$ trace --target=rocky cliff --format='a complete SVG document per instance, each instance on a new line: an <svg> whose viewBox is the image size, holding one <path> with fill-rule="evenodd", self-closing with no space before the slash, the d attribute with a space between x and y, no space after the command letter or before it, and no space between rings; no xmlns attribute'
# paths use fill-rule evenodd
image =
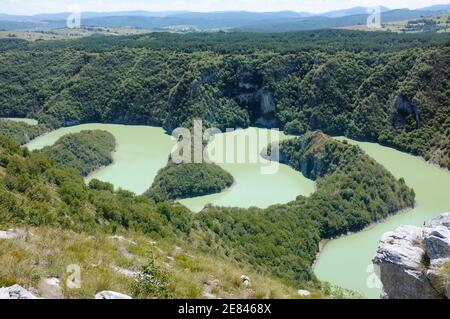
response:
<svg viewBox="0 0 450 319"><path fill-rule="evenodd" d="M373 260L377 273L383 284L382 298L391 299L435 299L450 298L450 213L446 213L434 219L427 225L423 227L409 226L401 226L397 230L384 234L380 242L377 253Z"/></svg>

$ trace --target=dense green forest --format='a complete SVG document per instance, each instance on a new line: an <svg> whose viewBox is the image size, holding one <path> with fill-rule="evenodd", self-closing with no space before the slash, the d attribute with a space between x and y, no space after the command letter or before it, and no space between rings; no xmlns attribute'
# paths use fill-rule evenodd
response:
<svg viewBox="0 0 450 319"><path fill-rule="evenodd" d="M379 142L421 156L444 167L449 167L450 59L450 35L433 33L405 34L335 30L271 34L235 33L195 33L189 34L155 33L125 37L108 37L94 36L78 40L29 43L16 40L0 40L0 116L26 116L36 118L50 128L88 122L105 122L164 126L169 131L179 126L190 126L193 118L201 118L208 125L223 129L255 125L280 128L290 133L302 134L308 130L320 129L329 134L337 134Z"/></svg>
<svg viewBox="0 0 450 319"><path fill-rule="evenodd" d="M49 160L43 152L28 152L8 138L0 136L0 225L7 227L26 225L53 225L77 231L98 231L113 233L121 229L128 229L149 235L153 238L176 238L209 255L233 260L239 263L248 265L262 273L271 274L292 283L321 288L310 269L321 239L337 236L347 232L360 230L366 226L414 203L414 192L405 185L403 180L398 181L387 171L357 147L335 141L319 132L284 142L280 145L282 161L302 171L317 181L318 189L309 199L301 196L289 204L272 206L266 209L240 209L209 207L200 214L194 214L182 206L163 202L157 204L145 195L138 196L123 190L115 191L111 184L95 180L86 185L78 171Z"/></svg>
<svg viewBox="0 0 450 319"><path fill-rule="evenodd" d="M224 170L220 167L214 164L202 163L201 164L191 163L175 164L171 161L167 166L159 171L153 183L152 187L145 193L157 202L174 200L218 193L231 186L234 180L232 175Z"/></svg>
<svg viewBox="0 0 450 319"><path fill-rule="evenodd" d="M62 165L76 169L81 175L86 176L101 167L109 165L113 162L112 153L115 149L115 139L113 135L106 131L94 130L96 131L83 131L79 133L69 134L62 137L53 145L45 147L41 151L50 159Z"/></svg>

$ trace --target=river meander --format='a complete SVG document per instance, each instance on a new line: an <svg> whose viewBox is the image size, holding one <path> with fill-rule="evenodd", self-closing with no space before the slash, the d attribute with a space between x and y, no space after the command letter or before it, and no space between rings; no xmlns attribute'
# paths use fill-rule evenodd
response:
<svg viewBox="0 0 450 319"><path fill-rule="evenodd" d="M373 143L350 141L358 145L369 155L385 167L398 178L403 177L408 185L415 190L417 203L415 208L407 212L396 215L381 223L376 225L365 231L340 238L328 242L321 253L315 268L315 272L319 279L330 282L339 286L357 291L369 298L377 298L381 290L374 276L370 262L376 251L378 242L382 234L404 224L420 225L443 212L450 211L450 174L444 170L435 167L416 157ZM117 143L113 164L97 171L87 179L95 178L112 183L118 187L140 194L149 188L159 169L165 166L175 141L160 128L155 127L102 124L86 124L67 128L62 128L37 138L26 145L32 150L39 149L47 145L52 145L57 139L66 134L87 130L100 129L109 131L115 136ZM314 183L298 172L285 165L280 165L276 174L268 175L261 174L261 167L268 164L261 159L256 163L232 163L218 164L234 176L235 182L231 188L219 194L187 199L179 201L194 211L199 211L207 204L223 206L244 207L254 206L264 208L276 203L285 203L295 199L299 195L309 196L314 190ZM249 130L245 130L229 134L246 134ZM281 133L280 139L288 138ZM258 151L266 145L259 145ZM262 129L251 128L257 131Z"/></svg>

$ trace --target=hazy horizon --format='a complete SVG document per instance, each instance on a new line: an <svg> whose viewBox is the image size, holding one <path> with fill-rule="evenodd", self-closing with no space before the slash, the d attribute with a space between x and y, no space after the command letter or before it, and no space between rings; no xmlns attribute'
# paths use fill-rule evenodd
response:
<svg viewBox="0 0 450 319"><path fill-rule="evenodd" d="M316 13L323 13L331 11L347 9L359 6L364 7L383 6L393 9L398 9L402 8L415 9L435 5L449 4L441 0L431 0L427 1L413 0L308 0L301 1L295 0L220 0L198 0L194 1L182 0L168 0L164 1L146 0L81 0L77 1L69 0L46 0L42 1L34 0L0 0L0 13L14 15L29 15L58 13L72 11L73 6L78 6L82 12L105 12L128 11L147 11L151 12L174 11L207 12L230 11L267 12L288 11Z"/></svg>

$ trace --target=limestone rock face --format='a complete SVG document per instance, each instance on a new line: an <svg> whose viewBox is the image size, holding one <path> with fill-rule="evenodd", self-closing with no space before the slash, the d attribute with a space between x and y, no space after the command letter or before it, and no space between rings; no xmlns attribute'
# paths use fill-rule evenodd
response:
<svg viewBox="0 0 450 319"><path fill-rule="evenodd" d="M399 127L405 127L406 123L406 117L409 115L413 116L416 123L416 128L420 128L421 124L420 117L420 112L418 108L414 103L410 102L402 95L398 95L393 103L393 110L392 119L394 126Z"/></svg>
<svg viewBox="0 0 450 319"><path fill-rule="evenodd" d="M130 296L116 292L112 291L103 291L95 295L95 299L132 299Z"/></svg>
<svg viewBox="0 0 450 319"><path fill-rule="evenodd" d="M401 226L397 230L384 234L380 241L377 253L373 260L376 271L383 285L383 298L394 299L434 299L446 297L446 283L438 283L445 263L450 262L450 212L436 218L429 224L423 227L409 226Z"/></svg>
<svg viewBox="0 0 450 319"><path fill-rule="evenodd" d="M428 257L432 260L446 258L450 257L450 229L443 226L439 226L432 229L426 236L424 240L425 249L426 249Z"/></svg>
<svg viewBox="0 0 450 319"><path fill-rule="evenodd" d="M27 290L22 287L18 285L13 285L13 286L5 288L0 288L0 299L38 299L37 297Z"/></svg>

